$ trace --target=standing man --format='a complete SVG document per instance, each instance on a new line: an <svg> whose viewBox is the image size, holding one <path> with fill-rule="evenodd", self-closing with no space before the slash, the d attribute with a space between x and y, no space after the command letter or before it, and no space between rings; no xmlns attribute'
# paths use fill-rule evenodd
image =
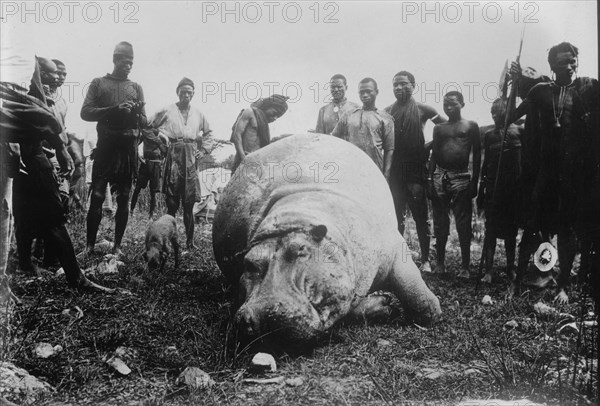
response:
<svg viewBox="0 0 600 406"><path fill-rule="evenodd" d="M111 291L88 280L83 274L77 262L71 239L65 226L66 219L61 203L55 178L54 169L42 147L42 140L46 140L56 152L62 175L68 178L73 172L73 163L60 136L63 129L60 123L47 103L47 87L57 80L56 66L50 59L36 58L36 66L28 95L21 94L20 89L11 89L2 85L2 98L6 100L2 106L0 125L4 141L20 143L20 158L12 162L18 162L18 168L14 168L13 203L18 256L20 269L31 274L36 272L31 260L31 244L34 237L42 237L47 244L52 246L64 270L69 285L78 289L96 289L106 291Z"/></svg>
<svg viewBox="0 0 600 406"><path fill-rule="evenodd" d="M203 138L209 138L211 130L208 122L200 110L190 104L194 94L194 82L185 77L177 85L176 92L180 101L167 107L165 111L156 115L159 116L164 114L164 122L158 127L160 135L168 138L169 147L165 161L163 191L166 195L167 211L169 215L175 216L181 202L183 209L183 218L186 231L187 245L188 250L197 248L193 243L194 226L193 209L195 202L201 201L201 193L196 161L203 155Z"/></svg>
<svg viewBox="0 0 600 406"><path fill-rule="evenodd" d="M138 147L139 128L146 125L146 116L143 90L140 85L128 79L133 63L133 48L129 42L120 42L115 48L113 55L114 72L103 77L93 79L91 83L81 110L81 118L86 121L97 121L98 140L95 151L92 172L91 197L87 218L87 253L93 252L100 223L102 219L102 209L108 182L115 188L117 196L117 208L115 216L115 233L113 252L118 255L129 216L129 198L132 182L137 174Z"/></svg>
<svg viewBox="0 0 600 406"><path fill-rule="evenodd" d="M562 304L569 302L567 291L571 268L578 244L581 250L581 273L596 282L598 277L597 267L600 261L599 247L600 243L600 152L600 87L597 80L587 77L576 77L578 65L578 48L566 41L552 47L548 54L548 62L555 75L554 81L536 84L530 91L526 99L516 110L514 119L520 117L530 106L538 113L541 130L541 156L540 169L534 193L535 202L543 198L542 193L551 185L558 190L557 203L557 238L559 263L558 292L555 300ZM514 64L510 71L518 73L521 67ZM517 275L516 285L520 282L521 275Z"/></svg>
<svg viewBox="0 0 600 406"><path fill-rule="evenodd" d="M232 133L230 141L234 144L236 150L236 154L232 168L232 173L236 170L239 165L246 155L270 144L270 132L268 124L273 122L284 114L288 108L287 101L290 97L275 94L266 98L257 100L248 108L241 111L236 120L232 128Z"/></svg>
<svg viewBox="0 0 600 406"><path fill-rule="evenodd" d="M481 147L479 127L476 122L462 118L461 111L464 106L464 98L460 92L452 91L445 94L443 108L450 121L435 125L433 133L432 154L429 167L428 190L432 203L436 241L437 259L436 272L445 272L445 255L446 245L449 233L449 210L453 210L460 244L462 260L462 266L458 276L469 278L472 207L472 199L476 197L481 161ZM471 152L473 156L473 173L469 169L469 163Z"/></svg>
<svg viewBox="0 0 600 406"><path fill-rule="evenodd" d="M332 102L320 108L317 121L315 133L331 134L336 125L343 114L349 113L355 109L359 108L358 104L347 100L345 95L347 90L347 82L345 76L341 74L336 74L330 78L330 90L332 98Z"/></svg>
<svg viewBox="0 0 600 406"><path fill-rule="evenodd" d="M376 164L381 170L389 184L390 180L392 161L394 153L394 122L392 117L383 110L378 110L375 105L378 92L377 82L371 78L363 78L359 84L359 96L363 106L359 108L354 108L350 113L343 115L331 134L339 138L345 139L364 151Z"/></svg>
<svg viewBox="0 0 600 406"><path fill-rule="evenodd" d="M393 77L393 88L396 102L384 109L394 118L395 138L395 146L391 174L391 189L398 221L399 231L403 235L405 230L406 206L408 205L415 221L421 250L422 272L431 272L431 267L429 259L429 251L430 243L428 217L428 208L426 195L427 181L427 163L429 156L429 149L425 148L424 128L428 119L437 124L447 121L441 117L433 107L417 102L412 96L415 86L415 78L410 72L400 71Z"/></svg>
<svg viewBox="0 0 600 406"><path fill-rule="evenodd" d="M517 213L520 206L520 185L519 181L521 173L521 144L522 128L512 124L505 131L506 103L503 99L497 99L492 103L491 114L496 127L486 132L484 136L484 160L481 172L482 177L477 198L477 207L479 211L485 209L485 231L484 250L485 275L481 282L492 283L492 271L497 238L503 239L506 252L506 273L510 280L514 280L514 267L518 229Z"/></svg>

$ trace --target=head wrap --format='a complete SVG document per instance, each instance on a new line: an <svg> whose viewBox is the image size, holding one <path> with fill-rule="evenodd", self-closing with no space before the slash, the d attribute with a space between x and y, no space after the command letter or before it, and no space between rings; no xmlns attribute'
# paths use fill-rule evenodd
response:
<svg viewBox="0 0 600 406"><path fill-rule="evenodd" d="M118 43L115 48L113 53L113 57L118 56L116 55L127 57L133 59L134 55L133 52L133 48L132 46L129 42L123 41L119 43Z"/></svg>
<svg viewBox="0 0 600 406"><path fill-rule="evenodd" d="M266 98L257 100L256 102L252 103L252 107L258 108L264 111L269 108L275 108L281 117L288 109L287 101L289 97L281 95L275 94Z"/></svg>
<svg viewBox="0 0 600 406"><path fill-rule="evenodd" d="M194 83L191 79L190 79L186 77L183 77L178 84L176 90L177 93L179 89L179 88L183 86L191 86L193 90L194 88L195 90Z"/></svg>

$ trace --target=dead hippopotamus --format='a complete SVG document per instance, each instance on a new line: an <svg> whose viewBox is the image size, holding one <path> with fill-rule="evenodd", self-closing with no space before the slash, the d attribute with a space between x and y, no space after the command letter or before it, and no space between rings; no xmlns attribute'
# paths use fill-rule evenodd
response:
<svg viewBox="0 0 600 406"><path fill-rule="evenodd" d="M290 136L267 146L247 156L226 186L215 214L213 226L213 249L218 266L237 292L240 306L235 317L241 332L251 337L266 336L286 346L308 346L337 322L348 316L367 317L389 309L386 296L368 296L372 291L385 290L395 294L410 317L421 323L432 323L441 313L438 298L428 289L412 259L405 241L398 231L392 197L385 179L377 167L365 153L350 143L328 135L308 134Z"/></svg>

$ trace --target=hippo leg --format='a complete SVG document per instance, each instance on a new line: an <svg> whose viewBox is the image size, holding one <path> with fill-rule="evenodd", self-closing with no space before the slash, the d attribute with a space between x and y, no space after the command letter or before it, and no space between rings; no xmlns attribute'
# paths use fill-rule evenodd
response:
<svg viewBox="0 0 600 406"><path fill-rule="evenodd" d="M435 321L441 313L439 300L429 289L422 278L419 270L412 260L408 246L403 242L400 246L395 258L392 269L388 276L388 285L393 293L397 296L408 315L411 319L420 324L429 324Z"/></svg>
<svg viewBox="0 0 600 406"><path fill-rule="evenodd" d="M371 321L388 320L393 312L393 307L390 305L391 301L389 296L381 294L373 294L365 297L355 298L352 304L351 309L348 315L348 318L353 321Z"/></svg>

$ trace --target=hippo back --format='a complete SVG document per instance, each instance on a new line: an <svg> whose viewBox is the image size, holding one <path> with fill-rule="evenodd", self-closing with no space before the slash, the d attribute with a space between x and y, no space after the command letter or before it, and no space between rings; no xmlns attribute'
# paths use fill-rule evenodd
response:
<svg viewBox="0 0 600 406"><path fill-rule="evenodd" d="M285 137L247 156L227 184L215 214L213 225L213 247L216 260L221 270L233 284L238 278L243 258L254 235L275 203L284 197L298 195L297 207L310 204L314 206L314 201L304 198L314 192L330 205L321 206L322 215L337 224L346 223L347 228L374 227L382 241L397 241L397 222L392 199L387 182L374 162L362 151L350 143L329 135L312 133ZM356 222L368 222L358 226Z"/></svg>

